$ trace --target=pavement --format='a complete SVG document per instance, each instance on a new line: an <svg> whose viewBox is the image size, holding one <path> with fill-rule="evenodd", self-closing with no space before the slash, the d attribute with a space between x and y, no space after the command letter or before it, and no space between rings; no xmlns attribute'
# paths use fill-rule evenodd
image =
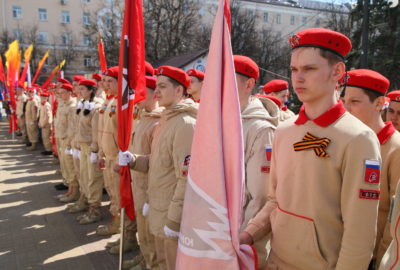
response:
<svg viewBox="0 0 400 270"><path fill-rule="evenodd" d="M42 147L35 151L27 151L24 144L12 138L8 132L8 123L3 119L0 123L0 270L41 269L64 270L118 269L118 256L109 254L104 247L111 237L101 237L96 235L95 230L99 224L105 224L111 222L111 217L108 211L108 197L104 195L102 208L105 218L99 223L84 225L79 225L76 219L77 214L71 214L64 210L66 206L53 198L62 192L54 190L54 184L61 183L61 176L55 173L59 165L55 164L52 156L41 156ZM131 252L125 254L125 259L130 259L135 255ZM119 236L114 234L113 239Z"/></svg>

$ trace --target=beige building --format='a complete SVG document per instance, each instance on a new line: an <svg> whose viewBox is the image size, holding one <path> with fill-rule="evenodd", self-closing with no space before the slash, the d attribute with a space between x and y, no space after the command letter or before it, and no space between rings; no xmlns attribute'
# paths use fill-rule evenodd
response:
<svg viewBox="0 0 400 270"><path fill-rule="evenodd" d="M93 25L99 25L101 27L108 23L108 19L112 17L114 0L0 0L0 13L2 17L0 20L0 28L2 32L1 42L18 39L24 48L33 43L40 55L35 56L37 62L46 50L50 50L50 55L45 67L44 73L50 72L56 64L67 58L66 74L70 76L77 74L90 73L98 69L97 44L97 38L87 34L93 30Z"/></svg>

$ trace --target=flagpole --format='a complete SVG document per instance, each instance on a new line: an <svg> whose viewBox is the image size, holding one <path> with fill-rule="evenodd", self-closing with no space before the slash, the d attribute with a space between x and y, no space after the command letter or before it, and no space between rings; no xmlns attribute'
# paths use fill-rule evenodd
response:
<svg viewBox="0 0 400 270"><path fill-rule="evenodd" d="M125 224L125 218L124 220L125 212L125 208L121 208L120 219L121 219L120 224L120 239L119 256L119 270L122 270L123 258L123 250L124 240L124 236L125 228L124 230Z"/></svg>

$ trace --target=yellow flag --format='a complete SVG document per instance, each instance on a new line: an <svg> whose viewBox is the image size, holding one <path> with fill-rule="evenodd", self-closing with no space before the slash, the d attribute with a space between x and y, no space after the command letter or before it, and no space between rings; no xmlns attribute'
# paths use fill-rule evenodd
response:
<svg viewBox="0 0 400 270"><path fill-rule="evenodd" d="M33 50L33 46L32 44L25 50L24 57L26 63L30 61L32 52Z"/></svg>
<svg viewBox="0 0 400 270"><path fill-rule="evenodd" d="M62 69L63 65L64 66L66 62L65 58L59 65L59 69Z"/></svg>

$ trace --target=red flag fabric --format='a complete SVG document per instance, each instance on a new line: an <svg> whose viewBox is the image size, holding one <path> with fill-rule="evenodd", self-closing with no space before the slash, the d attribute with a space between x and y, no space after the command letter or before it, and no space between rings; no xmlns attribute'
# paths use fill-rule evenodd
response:
<svg viewBox="0 0 400 270"><path fill-rule="evenodd" d="M118 89L118 142L120 151L124 152L128 150L132 127L132 122L135 103L141 100L145 97L146 84L145 83L145 54L144 31L144 26L142 8L142 0L126 0L120 47ZM128 166L120 166L120 188L121 208L125 208L125 212L130 219L134 218L133 198L131 188L131 181L130 170Z"/></svg>
<svg viewBox="0 0 400 270"><path fill-rule="evenodd" d="M242 218L244 191L244 150L240 109L228 23L224 15L226 8L226 0L220 0L218 9L214 24L205 75L204 86L201 95L201 105L198 112L195 132L192 145L191 159L185 196L181 223L177 261L177 269L203 270L208 269L239 269L244 270L257 269L257 260L255 251L251 246L239 244L239 235Z"/></svg>
<svg viewBox="0 0 400 270"><path fill-rule="evenodd" d="M45 62L49 55L49 51L47 51L40 61L38 65L38 67L35 74L33 79L31 83L32 85L35 84L36 80L38 77Z"/></svg>
<svg viewBox="0 0 400 270"><path fill-rule="evenodd" d="M99 33L98 50L100 65L100 69L103 74L107 69L107 65L106 58L104 50L104 46L102 38Z"/></svg>
<svg viewBox="0 0 400 270"><path fill-rule="evenodd" d="M224 16L225 16L229 31L230 33L231 31L231 19L230 4L230 0L225 0L224 7Z"/></svg>
<svg viewBox="0 0 400 270"><path fill-rule="evenodd" d="M0 57L0 81L4 83L5 83L6 75L5 77L4 67L2 59L2 57Z"/></svg>

